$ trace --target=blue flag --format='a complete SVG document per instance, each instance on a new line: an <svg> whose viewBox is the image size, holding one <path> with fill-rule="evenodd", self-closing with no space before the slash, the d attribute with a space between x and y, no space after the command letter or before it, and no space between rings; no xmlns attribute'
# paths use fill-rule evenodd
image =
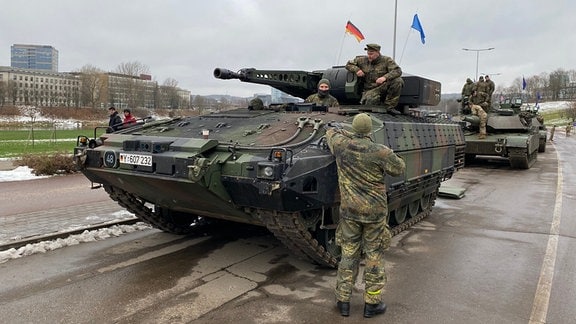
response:
<svg viewBox="0 0 576 324"><path fill-rule="evenodd" d="M525 90L527 85L526 81L523 75L522 84L522 90Z"/></svg>
<svg viewBox="0 0 576 324"><path fill-rule="evenodd" d="M425 44L425 34L422 26L420 22L417 14L415 14L413 18L413 21L411 27L412 28L418 31L419 31L421 39L422 44Z"/></svg>

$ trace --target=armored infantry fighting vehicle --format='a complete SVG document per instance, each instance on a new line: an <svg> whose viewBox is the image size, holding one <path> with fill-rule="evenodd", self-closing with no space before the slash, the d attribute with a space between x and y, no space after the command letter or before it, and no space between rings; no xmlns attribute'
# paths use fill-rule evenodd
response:
<svg viewBox="0 0 576 324"><path fill-rule="evenodd" d="M79 136L74 153L76 163L85 176L95 184L101 184L112 199L144 221L166 232L191 235L209 220L238 222L265 226L296 255L320 265L334 267L340 254L334 238L338 217L339 196L336 165L324 138L326 127L340 126L350 130L353 116L360 111L369 111L373 122L373 139L390 147L406 160L407 170L403 176L387 178L389 206L389 221L395 234L430 214L441 182L451 177L464 163L464 136L459 123L432 123L425 119L402 115L393 116L380 112L379 107L351 105L360 99L361 87L355 76L339 66L325 70L309 72L245 69L235 72L218 68L214 72L215 77L269 85L294 96L304 98L317 91L317 82L323 77L331 81L333 93L343 106L336 110L310 104L275 105L271 108L255 109L246 107L193 117L167 119L143 123L108 134L100 134L96 129L93 136ZM419 105L438 105L441 86L438 82L415 76L407 76L398 109L404 111Z"/></svg>
<svg viewBox="0 0 576 324"><path fill-rule="evenodd" d="M536 160L538 152L544 152L546 145L546 132L543 121L537 111L531 110L521 110L522 104L521 97L513 99L506 99L497 108L493 108L489 111L486 125L487 135L485 139L478 139L479 127L479 120L478 116L471 115L469 110L463 109L463 121L465 122L466 158L467 163L479 155L504 157L508 159L511 167L515 169L529 169Z"/></svg>

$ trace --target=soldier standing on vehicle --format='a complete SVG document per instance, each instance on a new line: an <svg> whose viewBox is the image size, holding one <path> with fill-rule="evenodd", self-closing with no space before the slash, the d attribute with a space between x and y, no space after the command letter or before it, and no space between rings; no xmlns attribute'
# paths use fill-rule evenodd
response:
<svg viewBox="0 0 576 324"><path fill-rule="evenodd" d="M462 89L461 93L462 99L467 98L465 97L470 97L472 94L474 84L472 80L469 78L467 78L465 83Z"/></svg>
<svg viewBox="0 0 576 324"><path fill-rule="evenodd" d="M492 97L495 90L495 85L493 81L491 80L489 75L486 75L485 78L485 82L487 86L486 89L487 87L488 102L490 108L492 105Z"/></svg>
<svg viewBox="0 0 576 324"><path fill-rule="evenodd" d="M317 93L311 95L306 98L305 102L308 103L315 103L315 104L327 107L338 107L339 105L338 100L329 93L330 87L330 83L328 79L321 79L318 83L318 89Z"/></svg>
<svg viewBox="0 0 576 324"><path fill-rule="evenodd" d="M483 76L480 76L478 81L475 84L475 85L474 89L478 91L479 92L483 92L487 94L488 92L488 85L485 81Z"/></svg>
<svg viewBox="0 0 576 324"><path fill-rule="evenodd" d="M358 274L361 255L365 254L364 280L365 282L364 305L364 317L368 318L385 312L386 306L381 299L381 292L386 282L383 253L390 245L391 235L387 223L388 210L385 179L385 175L398 176L405 172L405 162L388 147L373 142L370 136L373 121L369 115L362 113L354 117L352 124L353 133L341 129L329 128L326 133L327 143L336 160L339 187L341 199L339 214L340 218L336 233L336 242L341 248L342 253L337 274L337 281L335 291L338 310L342 316L349 316L351 295Z"/></svg>
<svg viewBox="0 0 576 324"><path fill-rule="evenodd" d="M363 56L358 56L351 60L346 65L346 69L351 72L355 73L358 77L364 79L364 86L360 104L365 105L383 105L385 110L391 114L401 114L396 109L404 83L401 77L402 71L398 64L390 57L382 55L380 53L381 46L377 44L367 44L365 48L367 55Z"/></svg>

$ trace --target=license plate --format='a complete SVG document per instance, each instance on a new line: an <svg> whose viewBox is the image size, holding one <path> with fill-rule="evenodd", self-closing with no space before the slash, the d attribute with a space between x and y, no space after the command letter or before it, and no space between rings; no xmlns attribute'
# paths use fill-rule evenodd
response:
<svg viewBox="0 0 576 324"><path fill-rule="evenodd" d="M120 163L127 164L136 165L147 166L151 167L152 165L152 156L146 155L134 154L120 153L120 158L119 156Z"/></svg>

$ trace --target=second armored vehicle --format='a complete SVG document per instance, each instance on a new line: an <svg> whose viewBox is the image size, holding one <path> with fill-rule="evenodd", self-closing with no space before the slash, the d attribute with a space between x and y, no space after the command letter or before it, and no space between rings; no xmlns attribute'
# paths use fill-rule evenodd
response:
<svg viewBox="0 0 576 324"><path fill-rule="evenodd" d="M511 167L515 169L529 169L536 160L538 152L544 152L546 143L546 132L543 128L543 121L535 111L521 111L522 101L519 97L512 100L507 98L499 107L488 112L488 116L486 125L487 135L484 139L479 139L479 117L471 115L469 111L463 110L463 120L466 124L465 129L466 151L465 149L467 164L477 156L496 156L508 159Z"/></svg>

